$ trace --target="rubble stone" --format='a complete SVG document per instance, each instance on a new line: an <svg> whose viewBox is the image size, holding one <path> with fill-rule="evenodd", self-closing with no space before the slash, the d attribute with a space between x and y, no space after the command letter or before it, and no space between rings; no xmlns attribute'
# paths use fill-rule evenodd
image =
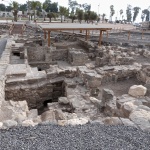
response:
<svg viewBox="0 0 150 150"><path fill-rule="evenodd" d="M128 93L130 93L128 94L134 97L143 96L146 94L147 90L147 88L141 85L135 85L131 86Z"/></svg>

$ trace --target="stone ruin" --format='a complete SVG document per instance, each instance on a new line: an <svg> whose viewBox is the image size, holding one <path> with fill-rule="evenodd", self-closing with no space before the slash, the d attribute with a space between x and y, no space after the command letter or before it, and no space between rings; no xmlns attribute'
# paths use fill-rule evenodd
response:
<svg viewBox="0 0 150 150"><path fill-rule="evenodd" d="M97 47L94 43L78 38L77 40L56 42L52 40L53 46L47 48L47 42L40 36L29 36L23 35L14 39L10 38L7 43L6 47L2 54L0 61L0 74L1 72L0 83L1 89L0 95L1 99L0 104L0 128L4 128L19 125L25 126L48 122L63 125L71 124L72 125L96 122L108 125L115 125L122 124L130 126L134 126L143 130L150 131L150 62L144 63L137 63L137 58L145 58L145 52L150 52L145 49L134 49L131 47L126 48L118 46L105 46ZM118 92L122 90L123 94Z"/></svg>

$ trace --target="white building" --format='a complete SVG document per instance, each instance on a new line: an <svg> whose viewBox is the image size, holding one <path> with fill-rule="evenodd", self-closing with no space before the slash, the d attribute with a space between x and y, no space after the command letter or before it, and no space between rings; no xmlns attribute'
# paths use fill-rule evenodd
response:
<svg viewBox="0 0 150 150"><path fill-rule="evenodd" d="M13 17L13 13L11 12L4 11L0 11L0 17Z"/></svg>

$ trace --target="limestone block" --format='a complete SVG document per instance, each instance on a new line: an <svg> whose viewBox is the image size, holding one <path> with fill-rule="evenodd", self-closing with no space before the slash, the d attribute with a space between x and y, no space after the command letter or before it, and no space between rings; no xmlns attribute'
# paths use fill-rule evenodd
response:
<svg viewBox="0 0 150 150"><path fill-rule="evenodd" d="M83 125L88 123L89 121L89 119L87 118L75 118L77 119L72 119L68 120L67 124L68 123L70 125Z"/></svg>
<svg viewBox="0 0 150 150"><path fill-rule="evenodd" d="M27 117L30 119L33 119L37 117L38 115L38 110L36 109L32 109L27 113Z"/></svg>
<svg viewBox="0 0 150 150"><path fill-rule="evenodd" d="M55 119L58 120L66 120L65 114L62 112L62 110L55 109L54 111L55 115Z"/></svg>
<svg viewBox="0 0 150 150"><path fill-rule="evenodd" d="M0 130L3 126L3 122L0 122Z"/></svg>
<svg viewBox="0 0 150 150"><path fill-rule="evenodd" d="M137 127L132 121L126 118L120 118L120 119L125 126L132 126Z"/></svg>
<svg viewBox="0 0 150 150"><path fill-rule="evenodd" d="M134 85L130 87L128 94L134 97L143 96L146 94L147 90L147 88L141 85Z"/></svg>
<svg viewBox="0 0 150 150"><path fill-rule="evenodd" d="M122 109L124 117L128 118L131 112L137 108L137 107L138 106L134 105L134 101L130 101L132 102L125 102L122 107Z"/></svg>
<svg viewBox="0 0 150 150"><path fill-rule="evenodd" d="M64 105L69 104L69 99L68 101L67 97L59 97L58 102L61 104L66 104Z"/></svg>
<svg viewBox="0 0 150 150"><path fill-rule="evenodd" d="M26 120L22 122L22 126L34 126L38 124L36 123L34 123L33 120Z"/></svg>
<svg viewBox="0 0 150 150"><path fill-rule="evenodd" d="M141 110L136 110L131 113L129 117L130 120L132 121L139 127L143 130L148 131L150 131L150 120L149 122L150 118L150 111L145 111L147 110L139 109Z"/></svg>
<svg viewBox="0 0 150 150"><path fill-rule="evenodd" d="M3 126L6 128L8 128L12 127L17 126L17 122L13 120L7 120L3 122Z"/></svg>
<svg viewBox="0 0 150 150"><path fill-rule="evenodd" d="M104 124L109 125L118 125L122 124L122 121L117 117L107 117L102 120Z"/></svg>
<svg viewBox="0 0 150 150"><path fill-rule="evenodd" d="M55 114L53 110L49 110L47 111L43 113L42 112L41 119L43 121L49 121L54 122L55 120Z"/></svg>
<svg viewBox="0 0 150 150"><path fill-rule="evenodd" d="M111 90L107 89L103 89L102 94L102 103L105 103L109 101L113 100L114 96L114 92Z"/></svg>

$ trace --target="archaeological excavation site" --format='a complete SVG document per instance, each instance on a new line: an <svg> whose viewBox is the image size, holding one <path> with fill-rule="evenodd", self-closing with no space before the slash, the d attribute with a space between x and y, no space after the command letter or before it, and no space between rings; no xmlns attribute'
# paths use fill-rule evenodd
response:
<svg viewBox="0 0 150 150"><path fill-rule="evenodd" d="M24 24L7 25L1 24L1 39L0 78L0 128L4 129L16 126L34 126L49 123L61 126L91 124L95 123L114 126L120 125L125 126L131 126L149 133L150 129L150 44L150 33L145 34L141 40L141 33L136 32L130 35L125 31L120 32L114 30L110 27L106 29L99 29L94 26L92 30L90 26L86 28L91 30L82 31L78 28L74 32L68 28L62 27L62 29L53 30L53 28L48 29L46 25Z"/></svg>

